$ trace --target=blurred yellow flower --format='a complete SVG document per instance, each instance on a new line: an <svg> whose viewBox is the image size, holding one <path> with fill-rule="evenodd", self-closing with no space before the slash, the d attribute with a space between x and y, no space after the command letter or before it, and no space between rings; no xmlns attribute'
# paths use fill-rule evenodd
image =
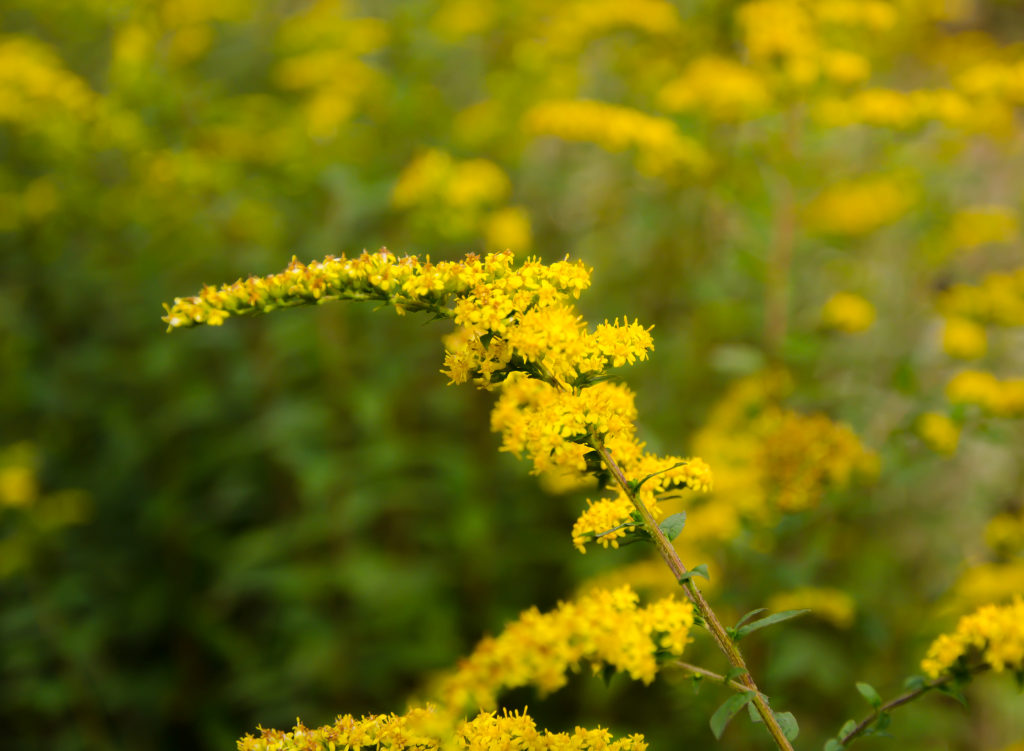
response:
<svg viewBox="0 0 1024 751"><path fill-rule="evenodd" d="M484 221L484 229L485 241L487 250L498 250L509 249L517 253L528 251L532 243L531 225L528 211L523 206L508 206L492 212Z"/></svg>
<svg viewBox="0 0 1024 751"><path fill-rule="evenodd" d="M766 604L767 609L774 612L809 608L815 617L830 623L841 630L852 626L856 610L853 598L841 589L818 587L805 587L777 593L770 598Z"/></svg>
<svg viewBox="0 0 1024 751"><path fill-rule="evenodd" d="M916 424L918 434L927 445L938 453L949 455L955 454L957 448L960 434L960 427L945 414L936 412L926 412L919 417Z"/></svg>
<svg viewBox="0 0 1024 751"><path fill-rule="evenodd" d="M985 328L972 320L954 316L946 318L942 338L943 350L952 357L969 360L978 359L984 356L987 350L987 336Z"/></svg>
<svg viewBox="0 0 1024 751"><path fill-rule="evenodd" d="M959 211L954 215L950 231L950 241L954 249L973 250L987 244L1008 243L1014 241L1018 237L1019 224L1016 211L1010 207L1000 206L987 206L983 207L973 207Z"/></svg>
<svg viewBox="0 0 1024 751"><path fill-rule="evenodd" d="M821 317L823 326L829 329L850 333L857 333L867 330L873 323L876 316L875 308L871 303L861 296L845 292L839 292L830 297L823 307Z"/></svg>
<svg viewBox="0 0 1024 751"><path fill-rule="evenodd" d="M875 176L838 183L826 189L805 208L805 222L811 230L826 234L857 236L869 233L894 222L904 215L916 201L916 190L903 179L890 176Z"/></svg>
<svg viewBox="0 0 1024 751"><path fill-rule="evenodd" d="M34 470L28 466L18 464L0 468L0 505L15 507L27 506L36 499L38 492Z"/></svg>

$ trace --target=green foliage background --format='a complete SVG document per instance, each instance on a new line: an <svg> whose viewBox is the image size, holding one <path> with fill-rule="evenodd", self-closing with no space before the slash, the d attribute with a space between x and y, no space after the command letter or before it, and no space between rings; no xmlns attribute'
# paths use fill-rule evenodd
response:
<svg viewBox="0 0 1024 751"><path fill-rule="evenodd" d="M883 457L879 485L838 494L821 510L785 519L770 554L738 540L714 602L739 615L782 588L825 582L853 593L861 613L848 633L814 622L788 624L746 647L766 689L800 719L808 749L867 709L852 687L857 679L895 693L943 622L926 621L969 555L980 555L983 521L1021 498L1020 427L993 421L952 460L934 456L911 434L912 415L938 402L951 367L937 350L932 295L947 279L973 278L981 268L929 253L955 205L998 199L1020 206L1019 149L938 130L907 133L813 129L787 142L795 104L744 129L676 118L725 163L713 178L666 181L637 174L631 155L526 134L518 116L543 97L586 96L646 108L651 100L647 61L676 55L632 30L606 32L565 56L530 63L523 44L546 28L532 3L496 5L499 20L483 32L453 32L437 15L467 13L468 4L407 2L337 5L314 48L338 49L367 67L352 74L351 113L325 132L311 132L308 91L281 86L277 71L291 51L281 29L310 6L296 2L200 4L8 0L0 11L0 44L30 43L32 51L7 46L0 80L34 76L26 60L46 59L55 73L21 110L0 98L0 419L4 445L27 439L39 448L43 489L81 488L92 498L87 522L31 538L28 557L0 579L0 717L5 745L26 750L227 748L252 728L325 723L339 713L400 711L427 674L451 665L479 639L530 605L551 607L589 576L647 553L635 550L577 555L568 534L584 498L548 495L488 432L488 395L445 386L440 367L442 327L352 305L295 310L172 336L162 333L159 304L209 283L280 270L289 261L378 248L449 258L487 249L482 217L394 207L390 195L403 169L427 148L495 162L511 177L507 204L526 208L535 252L549 261L570 253L595 267L594 286L580 302L591 320L626 315L656 326L654 358L625 375L638 394L643 431L655 449L680 453L730 381L769 362L784 362L797 377L792 405L848 421ZM828 182L894 169L910 174L921 196L912 213L866 238L824 237L797 229L786 337L766 342L764 311L773 281L768 252L782 200L806 207ZM711 745L707 719L722 695L669 680L649 688L582 677L548 700L521 691L508 697L552 730L598 724L645 733L656 749ZM1019 697L986 682L969 719L937 700L906 710L895 729L931 748L997 748L1022 734ZM860 339L839 339L817 329L818 309L839 288L858 289L876 303L880 323ZM734 43L730 3L677 2L693 49L728 51ZM927 39L911 38L877 54L890 81L914 80ZM978 11L973 26L1010 36L1020 20L998 2ZM465 108L484 99L502 102L490 131L462 126ZM722 748L763 747L760 730L735 723ZM994 269L1021 260L1017 244L988 254ZM1019 338L1005 340L998 361L1020 366ZM69 79L93 92L82 106L59 87ZM33 187L57 193L48 210L27 198ZM721 668L707 643L696 644L694 661ZM130 55L132 28L149 34L144 54ZM386 42L361 48L373 30L385 29ZM19 523L9 511L0 521L11 536Z"/></svg>

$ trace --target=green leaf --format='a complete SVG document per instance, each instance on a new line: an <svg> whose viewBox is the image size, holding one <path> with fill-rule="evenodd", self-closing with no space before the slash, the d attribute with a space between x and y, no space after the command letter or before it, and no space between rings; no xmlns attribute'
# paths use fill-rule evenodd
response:
<svg viewBox="0 0 1024 751"><path fill-rule="evenodd" d="M874 726L874 731L880 734L888 728L891 723L891 715L886 712L880 713L880 715Z"/></svg>
<svg viewBox="0 0 1024 751"><path fill-rule="evenodd" d="M865 682L857 682L856 687L859 692L868 702L873 708L878 709L882 704L882 699L874 687Z"/></svg>
<svg viewBox="0 0 1024 751"><path fill-rule="evenodd" d="M851 719L846 722L841 728L839 733L839 737L844 737L855 730L858 724L856 721Z"/></svg>
<svg viewBox="0 0 1024 751"><path fill-rule="evenodd" d="M763 720L758 711L754 703L751 702L747 704L748 715L752 723L763 723Z"/></svg>
<svg viewBox="0 0 1024 751"><path fill-rule="evenodd" d="M674 541L679 535L685 525L686 517L685 510L670 516L660 523L659 527L665 535L670 541Z"/></svg>
<svg viewBox="0 0 1024 751"><path fill-rule="evenodd" d="M788 740L793 741L798 737L799 731L799 725L794 715L790 712L773 712L775 718L782 730L784 735Z"/></svg>
<svg viewBox="0 0 1024 751"><path fill-rule="evenodd" d="M823 748L823 751L842 751L845 747L835 738L827 740Z"/></svg>
<svg viewBox="0 0 1024 751"><path fill-rule="evenodd" d="M706 564L700 564L695 566L681 576L678 580L679 584L683 584L691 580L695 576L701 576L707 580L710 580L708 569Z"/></svg>
<svg viewBox="0 0 1024 751"><path fill-rule="evenodd" d="M724 676L724 683L734 680L748 671L742 667L734 666L727 671Z"/></svg>
<svg viewBox="0 0 1024 751"><path fill-rule="evenodd" d="M961 683L954 683L940 686L937 687L938 691L949 696L957 701L965 708L968 706L966 698L963 693Z"/></svg>
<svg viewBox="0 0 1024 751"><path fill-rule="evenodd" d="M907 678L903 685L905 689L913 691L919 690L925 686L925 681L923 677L918 675L914 675Z"/></svg>
<svg viewBox="0 0 1024 751"><path fill-rule="evenodd" d="M765 612L766 608L760 608L749 611L735 624L735 628L739 628L747 622L752 618L761 612Z"/></svg>
<svg viewBox="0 0 1024 751"><path fill-rule="evenodd" d="M753 632L774 624L788 620L799 616L810 611L809 609L799 609L795 610L788 610L773 614L764 618L759 619L740 628L735 629L736 635L733 640L738 641Z"/></svg>
<svg viewBox="0 0 1024 751"><path fill-rule="evenodd" d="M710 727L716 739L720 739L726 727L735 714L750 702L754 697L754 692L748 691L742 693L738 693L731 696L719 706L710 719Z"/></svg>

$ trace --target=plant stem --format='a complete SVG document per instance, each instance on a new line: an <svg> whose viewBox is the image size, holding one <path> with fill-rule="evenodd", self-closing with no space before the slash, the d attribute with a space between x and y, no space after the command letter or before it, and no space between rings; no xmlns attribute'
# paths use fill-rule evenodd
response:
<svg viewBox="0 0 1024 751"><path fill-rule="evenodd" d="M838 738L840 745L844 747L861 735L883 714L895 708L913 701L928 691L939 688L956 679L955 675L947 675L924 684L920 687L907 692L881 705L873 712L858 723L852 730ZM969 670L970 674L980 673L988 669L989 665L981 664Z"/></svg>
<svg viewBox="0 0 1024 751"><path fill-rule="evenodd" d="M743 670L739 678L746 690L754 692L753 704L779 749L793 751L792 747L764 697L749 672L741 653L692 579L688 578L681 583L687 595L696 607L719 647L733 667ZM600 437L591 431L591 445L599 454L612 475L640 514L646 529L653 539L660 554L678 581L688 573L675 548L662 531L648 508L631 488L622 470L609 453Z"/></svg>
<svg viewBox="0 0 1024 751"><path fill-rule="evenodd" d="M748 686L735 680L727 680L725 676L689 663L679 661L675 661L670 664L683 670L695 676L704 677L730 687L735 691L740 692L744 692L749 690Z"/></svg>

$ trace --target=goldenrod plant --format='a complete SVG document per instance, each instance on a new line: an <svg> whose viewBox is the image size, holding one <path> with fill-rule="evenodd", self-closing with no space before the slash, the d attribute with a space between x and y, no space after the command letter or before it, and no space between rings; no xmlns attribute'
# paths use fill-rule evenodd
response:
<svg viewBox="0 0 1024 751"><path fill-rule="evenodd" d="M210 749L271 746L710 748L901 746L969 751L1013 750L1024 738L1012 623L1024 588L1024 240L1023 13L1013 0L6 0L0 4L0 635L0 717L5 745L54 751ZM164 325L198 330L161 337L156 304L170 301Z"/></svg>

